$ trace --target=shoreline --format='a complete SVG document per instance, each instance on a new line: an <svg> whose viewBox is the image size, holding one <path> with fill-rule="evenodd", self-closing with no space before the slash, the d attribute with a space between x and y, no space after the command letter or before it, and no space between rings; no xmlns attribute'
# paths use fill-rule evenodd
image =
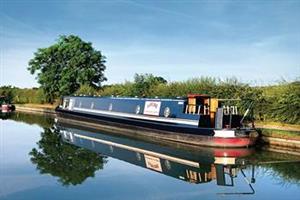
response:
<svg viewBox="0 0 300 200"><path fill-rule="evenodd" d="M16 111L19 112L23 112L36 113L45 114L43 113L52 114L56 114L54 108L46 107L35 107L25 106L15 105Z"/></svg>
<svg viewBox="0 0 300 200"><path fill-rule="evenodd" d="M276 149L276 147L280 147L292 149L300 149L300 128L297 127L300 125L293 125L289 126L288 124L282 124L282 126L279 126L277 122L276 125L258 122L257 128L260 135L258 143L268 147L267 149ZM29 105L16 105L16 112L23 112L39 114L47 114L56 115L56 113L54 109L56 105L50 105L52 106L46 105L47 106L38 105L40 106L33 105L35 106ZM285 132L288 132L292 134L285 134Z"/></svg>

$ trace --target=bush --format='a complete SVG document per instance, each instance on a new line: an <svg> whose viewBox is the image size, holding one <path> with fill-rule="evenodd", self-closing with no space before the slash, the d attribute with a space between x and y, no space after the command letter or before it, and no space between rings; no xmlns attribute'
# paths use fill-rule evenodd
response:
<svg viewBox="0 0 300 200"><path fill-rule="evenodd" d="M94 88L86 84L82 85L80 87L75 93L77 95L85 94L86 95L97 95L97 90Z"/></svg>
<svg viewBox="0 0 300 200"><path fill-rule="evenodd" d="M0 87L0 94L5 97L5 101L9 103L19 104L30 103L34 103L41 104L46 102L46 100L43 91L39 88L32 88L28 89L28 88L23 89L15 87L9 86L2 86L4 87Z"/></svg>

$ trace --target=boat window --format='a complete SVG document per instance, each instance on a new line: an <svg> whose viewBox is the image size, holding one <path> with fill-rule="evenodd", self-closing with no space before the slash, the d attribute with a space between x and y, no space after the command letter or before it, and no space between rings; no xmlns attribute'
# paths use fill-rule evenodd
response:
<svg viewBox="0 0 300 200"><path fill-rule="evenodd" d="M110 102L108 110L111 111L112 111L113 107L113 104L111 103Z"/></svg>
<svg viewBox="0 0 300 200"><path fill-rule="evenodd" d="M92 102L91 105L91 109L95 108L94 107L94 102Z"/></svg>
<svg viewBox="0 0 300 200"><path fill-rule="evenodd" d="M79 104L79 108L83 107L82 106L82 102L80 100Z"/></svg>

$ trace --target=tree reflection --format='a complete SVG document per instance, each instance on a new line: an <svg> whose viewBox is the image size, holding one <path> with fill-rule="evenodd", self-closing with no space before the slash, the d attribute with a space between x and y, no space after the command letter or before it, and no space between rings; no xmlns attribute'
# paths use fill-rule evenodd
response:
<svg viewBox="0 0 300 200"><path fill-rule="evenodd" d="M31 162L36 165L41 174L50 174L53 176L59 177L58 181L62 183L62 185L75 185L80 184L84 181L89 177L94 177L96 171L103 168L104 164L107 162L106 158L98 154L85 149L74 146L63 142L59 133L56 129L44 128L44 130L41 134L41 140L37 144L39 148L33 148L29 154L31 155Z"/></svg>
<svg viewBox="0 0 300 200"><path fill-rule="evenodd" d="M300 185L300 167L299 169L300 163L299 156L286 153L280 153L268 151L257 151L254 155L254 157L250 158L252 161L258 163L258 165L264 168L266 173L274 178L274 180L278 180L281 184L285 185L289 183L292 184L296 184Z"/></svg>
<svg viewBox="0 0 300 200"><path fill-rule="evenodd" d="M44 115L35 114L18 112L10 112L4 113L0 112L0 119L5 120L5 119L9 119L13 120L17 122L22 122L31 125L35 124L41 127L44 127L49 128L53 126L54 122L53 116L44 114Z"/></svg>
<svg viewBox="0 0 300 200"><path fill-rule="evenodd" d="M271 173L274 178L278 178L282 179L286 182L293 184L297 184L300 185L300 170L299 165L300 167L300 162L298 161L299 162L283 163L276 163L267 165L268 168L273 170L272 171Z"/></svg>

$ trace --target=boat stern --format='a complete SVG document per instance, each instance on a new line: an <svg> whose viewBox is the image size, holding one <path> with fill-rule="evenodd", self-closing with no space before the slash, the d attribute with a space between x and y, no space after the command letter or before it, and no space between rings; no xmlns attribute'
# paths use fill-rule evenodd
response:
<svg viewBox="0 0 300 200"><path fill-rule="evenodd" d="M214 146L223 147L246 147L253 146L258 138L258 134L256 130L254 129L222 129L220 130L214 130L213 143Z"/></svg>

